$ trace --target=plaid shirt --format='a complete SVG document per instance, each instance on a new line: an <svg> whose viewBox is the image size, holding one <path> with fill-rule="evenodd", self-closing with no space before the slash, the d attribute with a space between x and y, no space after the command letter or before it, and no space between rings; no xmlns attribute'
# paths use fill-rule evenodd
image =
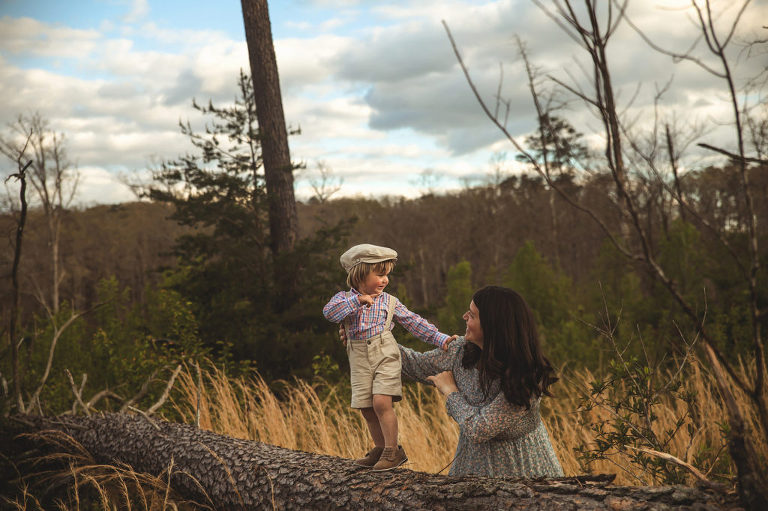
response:
<svg viewBox="0 0 768 511"><path fill-rule="evenodd" d="M323 313L326 319L335 323L340 323L349 317L349 330L346 334L352 339L366 339L382 332L386 323L388 296L395 300L393 319L418 338L425 342L441 347L450 336L439 332L435 326L423 318L407 309L396 297L383 293L375 298L372 306L368 307L361 305L358 299L360 293L355 289L351 289L349 299L345 292L340 292L333 296L323 309ZM390 330L395 326L391 323Z"/></svg>

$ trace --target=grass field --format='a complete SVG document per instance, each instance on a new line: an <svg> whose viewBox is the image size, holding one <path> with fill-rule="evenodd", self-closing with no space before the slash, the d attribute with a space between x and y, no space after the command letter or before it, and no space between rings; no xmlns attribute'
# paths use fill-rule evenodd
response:
<svg viewBox="0 0 768 511"><path fill-rule="evenodd" d="M311 384L303 381L285 382L276 394L260 377L230 379L221 370L214 368L202 376L203 386L199 387L193 370L183 373L180 384L183 397L173 404L186 422L194 423L197 411L198 389L200 389L200 427L233 437L256 440L293 449L352 458L363 454L372 445L362 416L350 407L343 386L330 386L321 383ZM681 427L676 428L679 417L685 416L687 405L679 399L664 398L654 408L656 416L651 428L660 436L672 429L678 429L666 452L696 467L712 478L733 478L733 468L729 462L721 427L727 420L712 377L693 360L684 378L686 390L692 394L697 406L695 417L687 417ZM543 399L542 413L556 452L567 476L587 473L617 473L616 484L659 484L627 455L619 452L605 460L598 460L587 467L580 463L573 447L594 445L596 435L583 423L609 422L614 412L608 407L596 407L589 411L580 410L579 403L594 377L588 371L565 374L553 389L555 397ZM458 425L447 415L443 399L434 387L410 385L405 387L404 400L396 405L401 442L409 456L408 467L414 470L436 473L444 469L452 461L459 433Z"/></svg>

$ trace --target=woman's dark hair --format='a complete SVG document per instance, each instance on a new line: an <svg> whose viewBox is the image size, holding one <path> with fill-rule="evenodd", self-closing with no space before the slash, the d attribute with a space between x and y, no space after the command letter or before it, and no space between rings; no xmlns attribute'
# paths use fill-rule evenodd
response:
<svg viewBox="0 0 768 511"><path fill-rule="evenodd" d="M529 408L533 397L545 395L552 396L547 388L558 380L550 363L542 352L533 315L525 300L516 292L507 288L496 286L487 286L475 292L472 300L479 311L479 318L483 333L483 349L470 342L466 343L462 364L463 368L478 367L480 384L485 396L489 395L491 384L498 379L502 390L508 402Z"/></svg>

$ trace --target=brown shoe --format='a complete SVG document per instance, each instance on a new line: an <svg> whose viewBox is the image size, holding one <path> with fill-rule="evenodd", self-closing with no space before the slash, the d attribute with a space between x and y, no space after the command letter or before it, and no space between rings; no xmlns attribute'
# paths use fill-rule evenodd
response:
<svg viewBox="0 0 768 511"><path fill-rule="evenodd" d="M405 463L408 459L401 445L396 448L392 447L385 447L377 463L373 467L373 471L385 471L393 469Z"/></svg>
<svg viewBox="0 0 768 511"><path fill-rule="evenodd" d="M367 467L373 467L379 460L384 448L376 446L370 450L366 453L365 457L355 460L356 464Z"/></svg>

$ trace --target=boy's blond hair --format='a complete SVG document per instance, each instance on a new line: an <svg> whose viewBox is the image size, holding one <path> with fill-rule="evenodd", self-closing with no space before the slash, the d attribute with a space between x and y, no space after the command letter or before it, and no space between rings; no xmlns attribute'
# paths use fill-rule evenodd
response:
<svg viewBox="0 0 768 511"><path fill-rule="evenodd" d="M348 272L347 279L347 285L352 288L357 289L364 281L368 275L373 272L390 273L394 268L396 259L389 260L373 263L362 262L357 264Z"/></svg>

